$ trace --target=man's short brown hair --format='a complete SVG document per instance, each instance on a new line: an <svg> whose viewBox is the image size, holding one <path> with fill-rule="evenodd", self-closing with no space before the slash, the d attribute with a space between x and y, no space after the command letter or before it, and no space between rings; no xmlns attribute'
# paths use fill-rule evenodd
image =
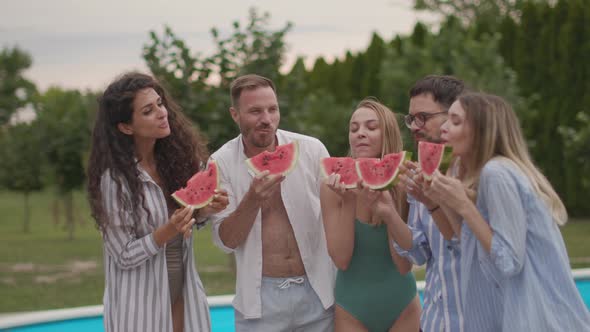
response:
<svg viewBox="0 0 590 332"><path fill-rule="evenodd" d="M274 83L269 79L265 77L259 75L253 74L249 74L240 76L233 80L230 85L230 94L232 106L237 108L238 102L240 97L243 90L251 90L262 87L269 87L276 93L276 89Z"/></svg>
<svg viewBox="0 0 590 332"><path fill-rule="evenodd" d="M441 105L446 110L448 110L453 102L458 98L458 96L467 90L463 81L455 77L451 76L429 75L417 81L409 92L409 98L424 94L431 94L435 102Z"/></svg>

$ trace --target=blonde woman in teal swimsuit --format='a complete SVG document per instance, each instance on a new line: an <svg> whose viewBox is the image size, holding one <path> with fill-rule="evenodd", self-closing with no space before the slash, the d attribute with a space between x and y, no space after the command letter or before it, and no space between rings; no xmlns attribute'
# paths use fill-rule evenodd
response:
<svg viewBox="0 0 590 332"><path fill-rule="evenodd" d="M349 331L365 331L376 332L399 331L419 331L420 305L416 290L416 284L411 269L411 263L396 253L392 246L390 225L395 218L400 218L405 197L399 189L395 188L390 191L376 192L363 187L361 182L358 189L346 190L339 183L339 175L332 174L323 182L321 190L321 201L323 218L329 253L338 270L335 291L335 328L336 332ZM378 158L386 154L403 150L401 135L394 113L385 106L372 99L364 99L357 107L351 118L349 126L349 141L352 158Z"/></svg>

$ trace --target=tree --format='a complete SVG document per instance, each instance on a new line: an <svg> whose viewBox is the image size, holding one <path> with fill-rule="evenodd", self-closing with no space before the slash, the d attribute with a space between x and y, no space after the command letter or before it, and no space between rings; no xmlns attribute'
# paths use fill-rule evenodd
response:
<svg viewBox="0 0 590 332"><path fill-rule="evenodd" d="M419 44L415 44L416 39L411 36L402 39L401 46L402 51L393 48L389 49L381 70L384 89L381 94L383 100L386 104L394 106L394 110L405 113L410 100L407 92L416 80L429 74L454 75L462 79L473 89L498 94L508 99L513 105L519 114L524 114L530 101L520 96L515 72L507 66L498 50L500 36L496 34L490 35L483 35L479 40L475 38L473 31L463 27L455 17L449 17L442 25L438 34L426 33L420 29L414 29L420 33ZM410 142L405 140L407 150L411 148ZM407 68L412 68L410 73Z"/></svg>
<svg viewBox="0 0 590 332"><path fill-rule="evenodd" d="M579 179L585 176L579 164L570 162L563 153L569 149L564 136L555 135L555 126L578 130L581 123L576 116L580 112L588 114L587 107L590 100L590 64L586 61L579 61L590 55L590 40L586 37L590 31L587 23L590 18L590 2L582 0L562 0L553 5L541 2L527 2L523 4L521 15L511 22L502 25L501 53L517 74L518 82L523 96L531 100L530 111L523 115L524 132L530 143L531 154L564 200L568 209L572 215L587 215L590 211L585 201L585 189Z"/></svg>
<svg viewBox="0 0 590 332"><path fill-rule="evenodd" d="M579 174L577 181L581 190L580 192L588 192L590 189L590 145L587 143L590 142L590 112L579 112L577 115L578 129L566 126L559 126L559 132L564 139L565 147L564 156L567 158L568 162L567 166L576 170L576 173Z"/></svg>
<svg viewBox="0 0 590 332"><path fill-rule="evenodd" d="M288 130L293 130L297 119L296 117L304 104L305 99L308 95L306 82L307 76L307 72L305 67L303 58L299 57L294 64L290 72L280 81L282 83L277 88L280 108L282 127Z"/></svg>
<svg viewBox="0 0 590 332"><path fill-rule="evenodd" d="M233 31L228 37L222 37L217 27L211 30L212 38L216 45L216 51L211 55L206 57L200 54L193 55L186 43L176 36L170 28L166 27L163 36L159 36L154 31L150 31L150 42L144 46L144 58L151 71L164 85L170 89L173 96L193 122L199 125L211 142L211 148L216 149L235 135L235 127L228 111L230 102L228 92L229 84L235 77L247 73L257 73L273 79L277 85L282 85L279 70L284 60L286 47L283 40L285 33L292 27L289 22L281 30L273 31L268 28L270 17L269 13L259 14L256 9L251 9L248 22L244 28L238 21L233 22ZM217 85L211 82L217 80Z"/></svg>
<svg viewBox="0 0 590 332"><path fill-rule="evenodd" d="M35 85L23 76L23 72L31 66L32 60L29 54L16 47L12 48L4 48L0 53L0 126L5 125L10 119L13 113L27 104L36 91Z"/></svg>
<svg viewBox="0 0 590 332"><path fill-rule="evenodd" d="M237 77L244 74L255 73L269 78L278 83L281 78L279 71L284 60L286 51L286 46L284 42L284 36L291 29L292 25L289 21L284 27L276 31L269 30L270 14L266 12L259 14L255 8L250 8L247 26L243 28L239 21L234 21L232 25L234 31L229 37L222 38L217 28L212 28L211 33L217 48L217 53L210 58L217 67L221 79L220 87L229 87L229 83Z"/></svg>
<svg viewBox="0 0 590 332"><path fill-rule="evenodd" d="M212 64L208 59L199 54L193 55L185 42L176 36L169 26L165 26L163 34L160 38L154 31L150 31L150 43L143 46L143 56L149 69L156 78L163 83L170 92L175 100L182 106L189 116L199 118L199 114L198 110L202 108L205 103L207 86L206 82L209 78L212 72Z"/></svg>
<svg viewBox="0 0 590 332"><path fill-rule="evenodd" d="M509 16L514 18L520 15L522 7L527 3L554 3L554 0L495 0L491 1L487 0L414 0L414 8L418 10L426 10L441 14L444 17L456 16L466 25L473 25L478 32L484 32L489 33L496 32L499 24L504 17Z"/></svg>
<svg viewBox="0 0 590 332"><path fill-rule="evenodd" d="M41 153L41 142L39 137L36 123L30 124L21 123L10 126L2 133L0 140L0 182L5 188L19 192L23 194L24 204L23 232L28 233L30 229L30 194L43 188L41 173L42 154Z"/></svg>
<svg viewBox="0 0 590 332"><path fill-rule="evenodd" d="M73 191L82 188L86 180L84 162L89 146L90 129L89 110L94 108L94 99L91 93L84 95L78 91L68 91L53 87L47 90L39 99L37 103L41 136L44 143L42 150L46 157L49 169L48 174L50 180L57 188L58 194L63 200L65 207L66 225L68 232L68 236L70 240L74 238L75 224L75 215L73 197Z"/></svg>
<svg viewBox="0 0 590 332"><path fill-rule="evenodd" d="M376 96L381 92L382 86L379 74L386 51L386 46L384 41L377 33L373 33L370 44L365 53L364 59L366 62L365 66L366 70L363 74L361 92L362 97L369 96Z"/></svg>
<svg viewBox="0 0 590 332"><path fill-rule="evenodd" d="M331 155L340 156L345 156L348 152L348 122L352 113L354 105L338 105L331 94L309 94L305 99L303 105L298 109L297 118L295 125L296 130L320 139L326 146Z"/></svg>
<svg viewBox="0 0 590 332"><path fill-rule="evenodd" d="M330 92L331 72L331 67L324 58L320 56L315 61L311 71L308 75L308 92Z"/></svg>

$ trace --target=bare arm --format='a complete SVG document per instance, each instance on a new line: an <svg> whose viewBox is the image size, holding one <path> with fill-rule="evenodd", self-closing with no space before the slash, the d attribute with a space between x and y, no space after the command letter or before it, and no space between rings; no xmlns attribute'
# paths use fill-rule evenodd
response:
<svg viewBox="0 0 590 332"><path fill-rule="evenodd" d="M167 223L157 228L153 233L153 237L158 247L162 247L165 243L169 241L178 234L181 233L186 237L190 234L190 231L196 220L192 216L194 210L189 206L181 209L177 209L170 218Z"/></svg>
<svg viewBox="0 0 590 332"><path fill-rule="evenodd" d="M328 252L334 263L340 270L346 270L350 263L354 248L354 219L356 212L356 197L352 193L340 195L331 189L323 182L320 189L320 200Z"/></svg>
<svg viewBox="0 0 590 332"><path fill-rule="evenodd" d="M406 250L410 250L412 248L413 244L412 232L407 225L401 218L393 206L393 202L392 201L390 208L386 209L382 212L382 217L386 224L388 232L388 236L392 239L401 247Z"/></svg>
<svg viewBox="0 0 590 332"><path fill-rule="evenodd" d="M219 235L223 243L226 247L234 249L241 245L245 242L256 219L256 217L264 201L277 193L280 189L280 183L284 180L284 176L269 177L268 170L255 177L252 182L250 188L236 209L226 218L222 221L219 230Z"/></svg>
<svg viewBox="0 0 590 332"><path fill-rule="evenodd" d="M392 237L390 232L388 232L388 239L389 247L393 262L397 267L398 271L403 275L407 274L408 273L412 270L412 266L413 264L406 258L399 255L393 246L393 244Z"/></svg>
<svg viewBox="0 0 590 332"><path fill-rule="evenodd" d="M219 228L219 234L221 239L225 246L234 249L244 243L254 223L259 210L261 206L260 202L251 197L248 192L244 197L234 212L225 219L222 222Z"/></svg>

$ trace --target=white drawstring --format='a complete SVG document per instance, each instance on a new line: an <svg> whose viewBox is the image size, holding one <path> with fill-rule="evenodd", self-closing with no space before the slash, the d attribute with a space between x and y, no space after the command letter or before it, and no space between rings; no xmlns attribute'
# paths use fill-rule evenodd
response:
<svg viewBox="0 0 590 332"><path fill-rule="evenodd" d="M290 287L292 283L299 284L301 284L306 280L302 277L299 277L295 278L288 278L279 285L280 290L281 289L285 289Z"/></svg>

